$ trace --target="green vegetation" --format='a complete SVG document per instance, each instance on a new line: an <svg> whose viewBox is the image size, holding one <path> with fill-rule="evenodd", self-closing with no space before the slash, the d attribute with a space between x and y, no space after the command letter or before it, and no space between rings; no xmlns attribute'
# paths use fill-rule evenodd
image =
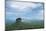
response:
<svg viewBox="0 0 46 31"><path fill-rule="evenodd" d="M19 24L14 23L9 25L7 23L5 27L6 29L7 30L19 30L30 29L35 29L44 28L44 22L42 21L38 22L32 22L32 23L20 22L20 24L18 23Z"/></svg>

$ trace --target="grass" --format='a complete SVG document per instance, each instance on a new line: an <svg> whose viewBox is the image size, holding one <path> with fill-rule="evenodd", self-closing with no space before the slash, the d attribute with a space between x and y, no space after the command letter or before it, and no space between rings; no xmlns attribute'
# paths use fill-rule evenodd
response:
<svg viewBox="0 0 46 31"><path fill-rule="evenodd" d="M19 30L30 29L37 29L44 28L44 23L29 23L21 22L20 24L16 24L16 23L10 25L6 24L5 29L6 30Z"/></svg>

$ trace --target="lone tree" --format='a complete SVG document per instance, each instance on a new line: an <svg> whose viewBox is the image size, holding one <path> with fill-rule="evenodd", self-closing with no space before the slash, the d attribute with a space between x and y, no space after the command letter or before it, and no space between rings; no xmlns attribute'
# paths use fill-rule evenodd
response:
<svg viewBox="0 0 46 31"><path fill-rule="evenodd" d="M16 23L20 23L22 19L21 18L17 18L16 21Z"/></svg>
<svg viewBox="0 0 46 31"><path fill-rule="evenodd" d="M16 21L16 28L17 30L24 29L21 27L23 27L21 23L22 19L21 18L17 18Z"/></svg>
<svg viewBox="0 0 46 31"><path fill-rule="evenodd" d="M16 24L20 24L22 19L21 18L17 18L16 20Z"/></svg>

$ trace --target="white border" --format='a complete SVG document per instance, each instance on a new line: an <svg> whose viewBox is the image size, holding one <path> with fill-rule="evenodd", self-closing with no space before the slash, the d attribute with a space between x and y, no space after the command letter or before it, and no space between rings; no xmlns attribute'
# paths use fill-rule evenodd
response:
<svg viewBox="0 0 46 31"><path fill-rule="evenodd" d="M5 31L5 1L4 0L0 0L0 31ZM46 10L45 8L45 22L44 20L45 24L45 29L38 29L26 30L15 30L18 31L46 31ZM46 3L46 2L46 1L43 1L45 4ZM46 7L46 6L45 5L46 5L46 4L43 6L45 6L44 9L45 7L46 9ZM37 2L36 0L35 2ZM34 0L32 0L32 1L33 1Z"/></svg>
<svg viewBox="0 0 46 31"><path fill-rule="evenodd" d="M45 14L45 22L44 20L45 24L44 22L45 29L46 31L46 0L44 1L45 5L44 3Z"/></svg>
<svg viewBox="0 0 46 31"><path fill-rule="evenodd" d="M4 31L5 29L5 22L4 17L5 19L4 14L4 10L5 12L4 8L5 10L4 6L5 8L4 4L5 6L4 1L5 0L0 0L0 31Z"/></svg>

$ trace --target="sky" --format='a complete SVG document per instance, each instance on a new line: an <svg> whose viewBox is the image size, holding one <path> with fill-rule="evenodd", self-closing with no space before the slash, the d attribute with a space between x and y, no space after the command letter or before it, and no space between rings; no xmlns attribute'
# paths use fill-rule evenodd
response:
<svg viewBox="0 0 46 31"><path fill-rule="evenodd" d="M6 19L9 20L14 20L19 17L23 19L35 20L33 19L37 20L35 19L39 20L43 20L43 3L34 3L24 2L20 2L10 1L6 1Z"/></svg>

